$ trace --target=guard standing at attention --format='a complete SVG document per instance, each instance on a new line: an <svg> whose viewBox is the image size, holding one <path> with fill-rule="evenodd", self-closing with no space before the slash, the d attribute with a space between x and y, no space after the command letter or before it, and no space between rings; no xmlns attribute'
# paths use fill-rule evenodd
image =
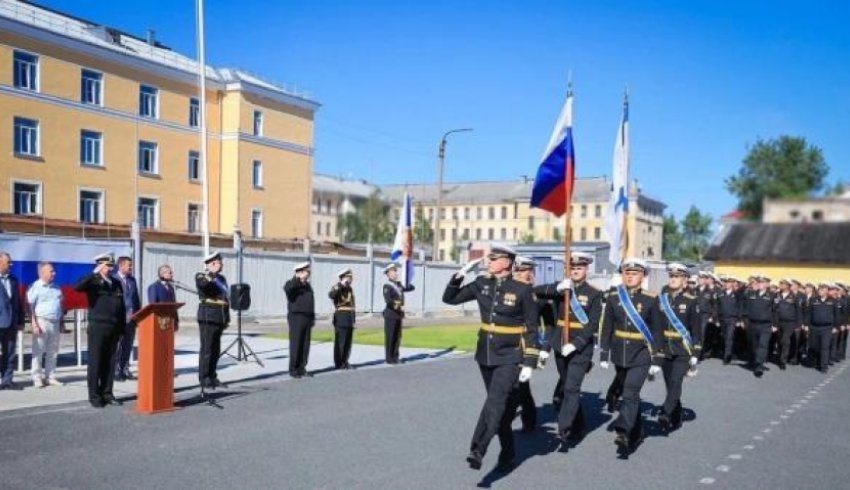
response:
<svg viewBox="0 0 850 490"><path fill-rule="evenodd" d="M514 465L515 451L511 423L516 410L515 387L517 383L528 383L539 358L538 332L539 324L539 313L535 296L531 286L512 279L511 270L516 253L505 245L491 244L487 262L488 274L480 276L470 283L463 285L465 275L476 266L480 259L467 264L449 280L443 295L443 301L453 306L472 301L477 301L482 324L479 331L475 357L487 392L487 397L480 413L466 461L472 469L480 469L489 444L493 437L498 435L501 447L496 470L502 472L510 471Z"/></svg>
<svg viewBox="0 0 850 490"><path fill-rule="evenodd" d="M383 285L383 294L385 302L385 307L383 311L385 338L385 360L387 364L395 365L400 363L400 348L404 315L405 293L415 290L412 284L406 287L398 280L398 264L391 263L383 269L388 281Z"/></svg>

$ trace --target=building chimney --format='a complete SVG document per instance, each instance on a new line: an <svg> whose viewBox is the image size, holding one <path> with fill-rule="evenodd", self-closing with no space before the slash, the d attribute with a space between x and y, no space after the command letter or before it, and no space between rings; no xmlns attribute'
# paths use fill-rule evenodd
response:
<svg viewBox="0 0 850 490"><path fill-rule="evenodd" d="M155 46L156 44L155 34L155 30L150 28L148 30L147 28L146 42L151 46Z"/></svg>

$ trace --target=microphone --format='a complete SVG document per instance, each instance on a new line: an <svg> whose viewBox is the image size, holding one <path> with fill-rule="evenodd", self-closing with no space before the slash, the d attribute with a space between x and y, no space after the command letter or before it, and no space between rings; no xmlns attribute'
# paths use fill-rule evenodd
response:
<svg viewBox="0 0 850 490"><path fill-rule="evenodd" d="M198 294L198 291L183 284L178 281L174 280L173 279L172 284L176 287L174 288L180 289L184 291L189 292L194 294Z"/></svg>

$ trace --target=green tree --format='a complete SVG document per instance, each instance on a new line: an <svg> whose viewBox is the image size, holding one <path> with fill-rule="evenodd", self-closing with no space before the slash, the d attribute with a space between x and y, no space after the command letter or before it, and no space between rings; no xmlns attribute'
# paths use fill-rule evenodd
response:
<svg viewBox="0 0 850 490"><path fill-rule="evenodd" d="M679 228L679 224L673 214L664 215L663 224L662 251L662 258L669 261L679 260L682 238Z"/></svg>
<svg viewBox="0 0 850 490"><path fill-rule="evenodd" d="M737 174L725 179L726 189L738 198L738 209L744 212L753 219L761 219L762 207L764 198L797 198L806 197L814 192L822 189L829 170L820 148L809 144L803 137L783 136L777 139L765 140L760 139L748 151Z"/></svg>
<svg viewBox="0 0 850 490"><path fill-rule="evenodd" d="M681 259L700 262L705 252L708 247L711 234L711 229L712 219L710 215L701 213L695 206L691 206L688 212L682 220L680 224L681 228L681 240L679 254Z"/></svg>
<svg viewBox="0 0 850 490"><path fill-rule="evenodd" d="M347 213L339 218L338 227L341 231L344 242L352 242L390 243L394 238L395 228L390 218L390 206L382 200L378 192L374 192L356 211Z"/></svg>
<svg viewBox="0 0 850 490"><path fill-rule="evenodd" d="M425 217L423 209L421 207L416 209L414 216L414 240L419 243L424 244L428 244L432 243L433 237L433 230L431 220Z"/></svg>
<svg viewBox="0 0 850 490"><path fill-rule="evenodd" d="M553 241L560 242L562 239L561 233L559 228L555 227L554 229L553 227Z"/></svg>
<svg viewBox="0 0 850 490"><path fill-rule="evenodd" d="M520 243L525 244L533 244L535 241L535 237L533 233L531 232L526 232L528 233L523 233L520 238Z"/></svg>

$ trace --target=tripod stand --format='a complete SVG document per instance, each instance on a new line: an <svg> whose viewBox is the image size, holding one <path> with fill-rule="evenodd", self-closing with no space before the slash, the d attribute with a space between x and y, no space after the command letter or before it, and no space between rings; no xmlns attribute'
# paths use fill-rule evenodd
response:
<svg viewBox="0 0 850 490"><path fill-rule="evenodd" d="M237 255L237 278L238 284L231 287L231 296L239 296L237 297L231 297L231 307L237 311L237 331L236 338L222 351L221 356L227 355L239 362L250 362L252 357L259 366L264 367L264 365L242 336L242 312L245 301L242 296L247 293L247 289L243 283L243 244L241 238L241 232L237 230L234 233L234 245ZM228 351L235 347L235 355Z"/></svg>

